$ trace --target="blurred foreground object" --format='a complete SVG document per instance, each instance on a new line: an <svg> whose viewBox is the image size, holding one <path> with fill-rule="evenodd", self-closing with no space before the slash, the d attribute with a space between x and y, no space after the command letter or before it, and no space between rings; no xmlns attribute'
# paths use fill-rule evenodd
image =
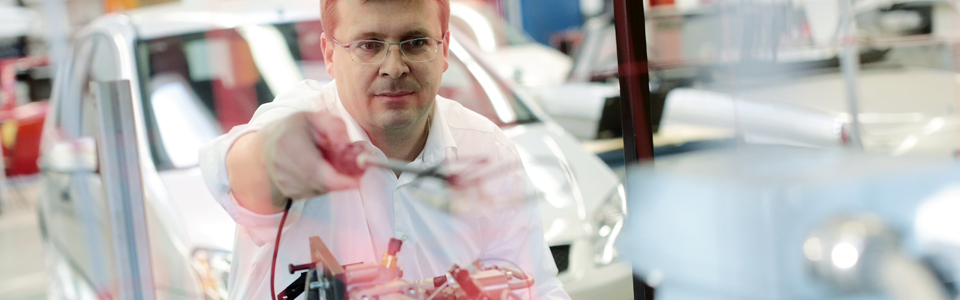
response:
<svg viewBox="0 0 960 300"><path fill-rule="evenodd" d="M467 266L452 265L447 274L412 282L401 279L403 272L396 264L397 259L396 255L400 250L403 241L391 238L389 251L384 254L380 264L366 263L355 263L341 266L319 237L310 237L310 251L313 261L303 265L288 265L289 272L304 271L299 278L280 293L278 299L284 300L296 298L302 293L307 293L306 300L326 299L330 300L363 299L412 299L463 300L484 299L493 300L524 299L519 295L533 287L534 278L516 268L495 265L485 266L485 260L478 260Z"/></svg>
<svg viewBox="0 0 960 300"><path fill-rule="evenodd" d="M847 144L853 129L850 125L852 118L844 105L844 75L838 72L825 73L783 78L774 76L734 91L722 85L700 88L675 88L667 95L659 128L661 135L673 134L678 131L702 131L718 133L717 137L732 138L738 127L745 143L760 144L800 145L810 147L833 148ZM884 67L878 66L864 67L857 78L861 96L859 118L863 148L866 153L902 156L948 158L953 157L956 151L958 129L960 125L954 102L956 85L955 72L933 68L905 66L899 63L890 62Z"/></svg>
<svg viewBox="0 0 960 300"><path fill-rule="evenodd" d="M835 299L859 296L881 299L952 299L957 297L956 279L960 258L960 225L956 216L960 211L960 165L951 161L898 159L843 151L828 151L798 148L745 146L736 151L702 152L659 159L654 166L641 166L630 170L628 207L632 214L620 243L621 252L657 291L656 299Z"/></svg>

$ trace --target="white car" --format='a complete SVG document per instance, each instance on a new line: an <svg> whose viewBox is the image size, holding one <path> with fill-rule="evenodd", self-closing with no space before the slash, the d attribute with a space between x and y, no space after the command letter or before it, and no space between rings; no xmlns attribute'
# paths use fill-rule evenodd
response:
<svg viewBox="0 0 960 300"><path fill-rule="evenodd" d="M70 55L59 71L44 132L41 161L48 164L64 153L55 149L73 149L77 159L97 157L96 147L72 147L92 139L99 145L99 118L89 83L93 81L130 80L139 160L142 173L154 284L159 299L224 299L236 224L207 192L198 167L197 148L233 126L247 122L258 105L272 100L278 92L303 79L328 80L319 46L320 29L318 1L285 1L242 1L229 3L183 3L162 5L100 17L76 35ZM498 123L515 142L538 193L546 238L560 271L558 277L575 299L632 299L632 273L628 264L619 262L613 247L625 214L622 185L612 171L561 128L553 123L519 92L490 72L487 66L475 58L477 47L452 35L450 65L441 82L441 94L459 101ZM117 294L116 261L111 246L111 227L102 190L106 184L94 164L84 172L60 173L46 169L43 173L43 193L38 203L50 278L49 299L101 299Z"/></svg>
<svg viewBox="0 0 960 300"><path fill-rule="evenodd" d="M455 0L450 3L451 14L450 21L451 27L457 28L461 33L461 40L468 39L477 45L479 51L476 55L492 61L497 61L497 65L492 66L492 70L502 78L510 79L524 86L533 87L550 86L564 83L573 64L572 58L557 50L538 43L521 30L514 27L496 13L488 1L474 0Z"/></svg>
<svg viewBox="0 0 960 300"><path fill-rule="evenodd" d="M451 1L451 26L459 30L461 39L468 39L477 45L476 55L479 59L494 62L489 67L502 78L510 79L532 95L531 99L536 101L546 114L567 131L579 139L584 140L619 138L619 125L614 128L618 133L609 133L607 128L600 125L605 121L619 123L619 113L616 113L616 120L602 120L604 116L604 108L608 98L619 97L619 85L615 83L598 83L571 77L575 60L560 51L535 42L521 30L513 27L495 13L489 3L476 0ZM616 50L614 46L613 64L616 69ZM579 66L588 60L582 60L576 62Z"/></svg>

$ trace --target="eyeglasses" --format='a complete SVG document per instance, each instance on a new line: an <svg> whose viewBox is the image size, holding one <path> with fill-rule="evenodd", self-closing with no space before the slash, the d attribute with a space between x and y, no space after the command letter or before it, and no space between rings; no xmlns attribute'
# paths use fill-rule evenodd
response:
<svg viewBox="0 0 960 300"><path fill-rule="evenodd" d="M334 38L332 39L336 45L343 47L352 54L352 61L362 64L378 64L382 62L388 52L390 47L394 45L398 45L403 58L409 62L422 62L431 60L435 57L439 47L444 41L426 37L422 38L416 38L394 43L374 40L359 40L346 44L341 44Z"/></svg>

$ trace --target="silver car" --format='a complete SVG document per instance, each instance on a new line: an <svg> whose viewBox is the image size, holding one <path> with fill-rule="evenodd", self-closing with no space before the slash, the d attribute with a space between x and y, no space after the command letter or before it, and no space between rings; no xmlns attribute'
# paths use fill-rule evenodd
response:
<svg viewBox="0 0 960 300"><path fill-rule="evenodd" d="M129 79L143 182L150 252L157 298L224 299L236 224L210 196L199 173L197 151L200 146L235 125L247 122L258 105L272 100L278 92L303 79L328 81L319 45L321 29L317 1L289 1L242 1L229 3L188 3L163 5L100 17L76 35L69 59L61 63L43 136L42 164L60 161L81 161L85 171L65 173L46 168L43 174L43 192L38 206L48 261L51 299L98 299L116 295L118 288L111 234L108 209L103 196L103 186L116 183L103 181L98 164L96 147L100 145L98 112L89 82ZM622 186L614 173L566 132L551 121L523 94L491 73L488 64L475 58L475 45L452 38L450 66L442 81L440 94L459 101L496 122L516 143L538 194L546 237L568 293L579 299L632 299L632 277L629 265L618 261L614 245L625 215Z"/></svg>

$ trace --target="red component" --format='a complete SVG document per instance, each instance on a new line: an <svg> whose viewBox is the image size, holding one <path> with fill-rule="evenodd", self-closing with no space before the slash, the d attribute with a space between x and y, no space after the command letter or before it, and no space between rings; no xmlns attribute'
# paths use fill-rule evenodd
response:
<svg viewBox="0 0 960 300"><path fill-rule="evenodd" d="M841 127L840 131L841 135L841 141L842 145L849 145L850 139L849 135L847 131L847 127L846 124L842 124Z"/></svg>
<svg viewBox="0 0 960 300"><path fill-rule="evenodd" d="M433 280L434 288L438 288L444 284L447 280L446 276L436 276L438 277L434 277Z"/></svg>
<svg viewBox="0 0 960 300"><path fill-rule="evenodd" d="M357 159L360 154L366 151L363 142L359 141L344 145L336 149L330 144L332 144L326 132L314 130L313 133L315 143L325 159L330 162L337 171L345 175L352 176L361 176L366 170L357 164Z"/></svg>
<svg viewBox="0 0 960 300"><path fill-rule="evenodd" d="M330 161L334 168L341 173L350 176L361 176L366 170L357 164L357 157L362 153L366 151L361 141L352 143L347 144L338 149L331 151L321 146L320 148L323 155L329 161Z"/></svg>
<svg viewBox="0 0 960 300"><path fill-rule="evenodd" d="M466 295L468 299L477 299L481 296L482 292L475 284L471 279L468 271L460 268L458 265L454 265L449 272L460 286Z"/></svg>
<svg viewBox="0 0 960 300"><path fill-rule="evenodd" d="M391 239L388 246L388 254L393 255L395 256L401 248L402 242L401 240L395 238L391 238Z"/></svg>
<svg viewBox="0 0 960 300"><path fill-rule="evenodd" d="M344 267L345 271L344 280L346 284L351 285L369 283L376 281L381 275L381 270L377 265L371 264L352 264Z"/></svg>

